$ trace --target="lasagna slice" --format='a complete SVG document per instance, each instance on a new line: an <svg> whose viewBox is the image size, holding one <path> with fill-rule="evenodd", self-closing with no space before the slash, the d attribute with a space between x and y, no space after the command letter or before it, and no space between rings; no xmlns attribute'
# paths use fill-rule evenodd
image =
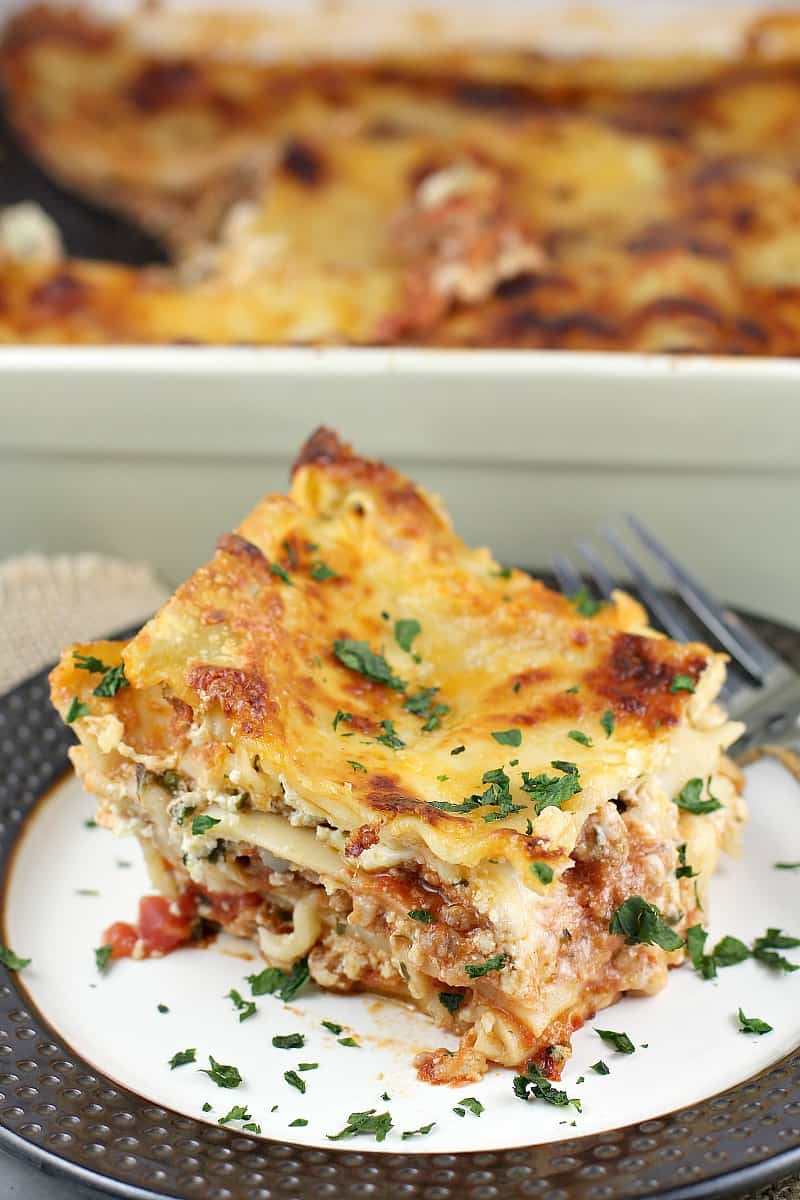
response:
<svg viewBox="0 0 800 1200"><path fill-rule="evenodd" d="M84 785L99 797L98 823L139 838L159 897L143 901L139 928L116 926L108 936L116 955L144 956L185 942L203 918L256 943L268 964L287 969L301 961L323 989L374 991L410 1002L461 1039L457 1053L433 1049L417 1062L422 1079L458 1083L479 1077L490 1061L515 1067L530 1061L557 1078L576 1026L627 992L654 993L683 959L685 933L704 907L708 881L722 849L735 850L745 813L739 773L723 754L740 731L715 702L724 676L724 658L700 644L679 645L650 631L641 607L621 592L607 605L556 594L523 572L500 567L485 549L469 549L455 534L437 499L388 466L358 457L332 433L321 429L306 443L295 466L289 495L267 496L131 642L72 646L51 675L53 702L79 735L71 758Z"/></svg>

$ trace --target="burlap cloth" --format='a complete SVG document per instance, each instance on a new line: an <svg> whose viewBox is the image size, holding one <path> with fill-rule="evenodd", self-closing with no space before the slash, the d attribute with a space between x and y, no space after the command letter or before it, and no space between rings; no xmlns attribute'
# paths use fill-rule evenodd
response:
<svg viewBox="0 0 800 1200"><path fill-rule="evenodd" d="M55 659L66 642L88 640L137 624L153 612L166 598L167 590L155 577L148 566L90 554L49 558L30 554L0 564L0 693ZM753 1195L765 1200L800 1200L800 1178L783 1181Z"/></svg>

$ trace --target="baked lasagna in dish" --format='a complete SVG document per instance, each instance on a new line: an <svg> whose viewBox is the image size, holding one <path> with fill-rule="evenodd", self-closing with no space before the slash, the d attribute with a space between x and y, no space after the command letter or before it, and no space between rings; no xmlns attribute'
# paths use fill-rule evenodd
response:
<svg viewBox="0 0 800 1200"><path fill-rule="evenodd" d="M25 148L58 180L95 202L110 207L161 238L172 259L170 266L127 266L68 257L52 222L24 204L0 216L0 341L494 346L783 355L800 353L800 197L800 79L797 13L764 18L729 61L689 54L647 59L549 58L537 52L428 52L360 61L246 62L148 40L137 22L109 24L74 11L36 6L9 22L0 52L0 71L10 122Z"/></svg>
<svg viewBox="0 0 800 1200"><path fill-rule="evenodd" d="M649 630L640 605L621 592L608 604L557 594L522 571L500 567L486 549L470 549L456 536L438 500L386 465L358 457L330 431L320 430L299 453L289 494L267 496L130 642L70 646L51 676L53 702L80 738L70 757L84 785L99 797L98 824L139 838L158 896L143 900L139 926L115 925L106 936L115 956L160 953L188 941L204 919L255 942L268 964L288 970L299 963L323 989L373 991L408 1001L461 1039L457 1053L434 1048L417 1063L422 1079L456 1083L479 1077L489 1062L517 1066L530 1061L557 1078L575 1027L626 992L655 993L684 955L684 932L704 912L708 882L722 850L735 850L745 814L741 775L723 753L740 732L715 701L724 677L724 658L700 644L680 645Z"/></svg>

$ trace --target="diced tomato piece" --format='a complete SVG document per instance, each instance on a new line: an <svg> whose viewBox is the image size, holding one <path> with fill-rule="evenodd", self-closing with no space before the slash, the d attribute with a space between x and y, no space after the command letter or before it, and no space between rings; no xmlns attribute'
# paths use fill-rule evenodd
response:
<svg viewBox="0 0 800 1200"><path fill-rule="evenodd" d="M103 944L111 946L111 959L117 959L130 956L138 939L138 932L134 926L126 922L115 922L103 933Z"/></svg>
<svg viewBox="0 0 800 1200"><path fill-rule="evenodd" d="M191 939L192 921L190 917L173 913L167 900L159 896L145 896L139 902L139 932L146 954L155 951L166 953Z"/></svg>

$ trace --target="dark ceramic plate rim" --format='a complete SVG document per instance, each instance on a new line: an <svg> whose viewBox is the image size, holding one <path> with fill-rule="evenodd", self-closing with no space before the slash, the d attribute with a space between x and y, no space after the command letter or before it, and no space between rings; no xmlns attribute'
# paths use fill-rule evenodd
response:
<svg viewBox="0 0 800 1200"><path fill-rule="evenodd" d="M18 976L2 967L0 993L0 1146L33 1163L43 1172L131 1200L193 1200L294 1200L307 1189L319 1200L358 1200L385 1195L410 1200L621 1200L641 1196L678 1200L724 1197L762 1186L800 1169L800 1048L759 1074L707 1100L656 1119L597 1134L546 1145L487 1152L413 1155L373 1154L357 1140L347 1149L320 1149L240 1135L153 1104L111 1080L82 1060L37 1011ZM4 888L16 844L29 814L67 768L66 751L74 739L50 707L44 670L0 697L0 868ZM775 623L758 621L759 630L786 656L800 663L800 633Z"/></svg>

